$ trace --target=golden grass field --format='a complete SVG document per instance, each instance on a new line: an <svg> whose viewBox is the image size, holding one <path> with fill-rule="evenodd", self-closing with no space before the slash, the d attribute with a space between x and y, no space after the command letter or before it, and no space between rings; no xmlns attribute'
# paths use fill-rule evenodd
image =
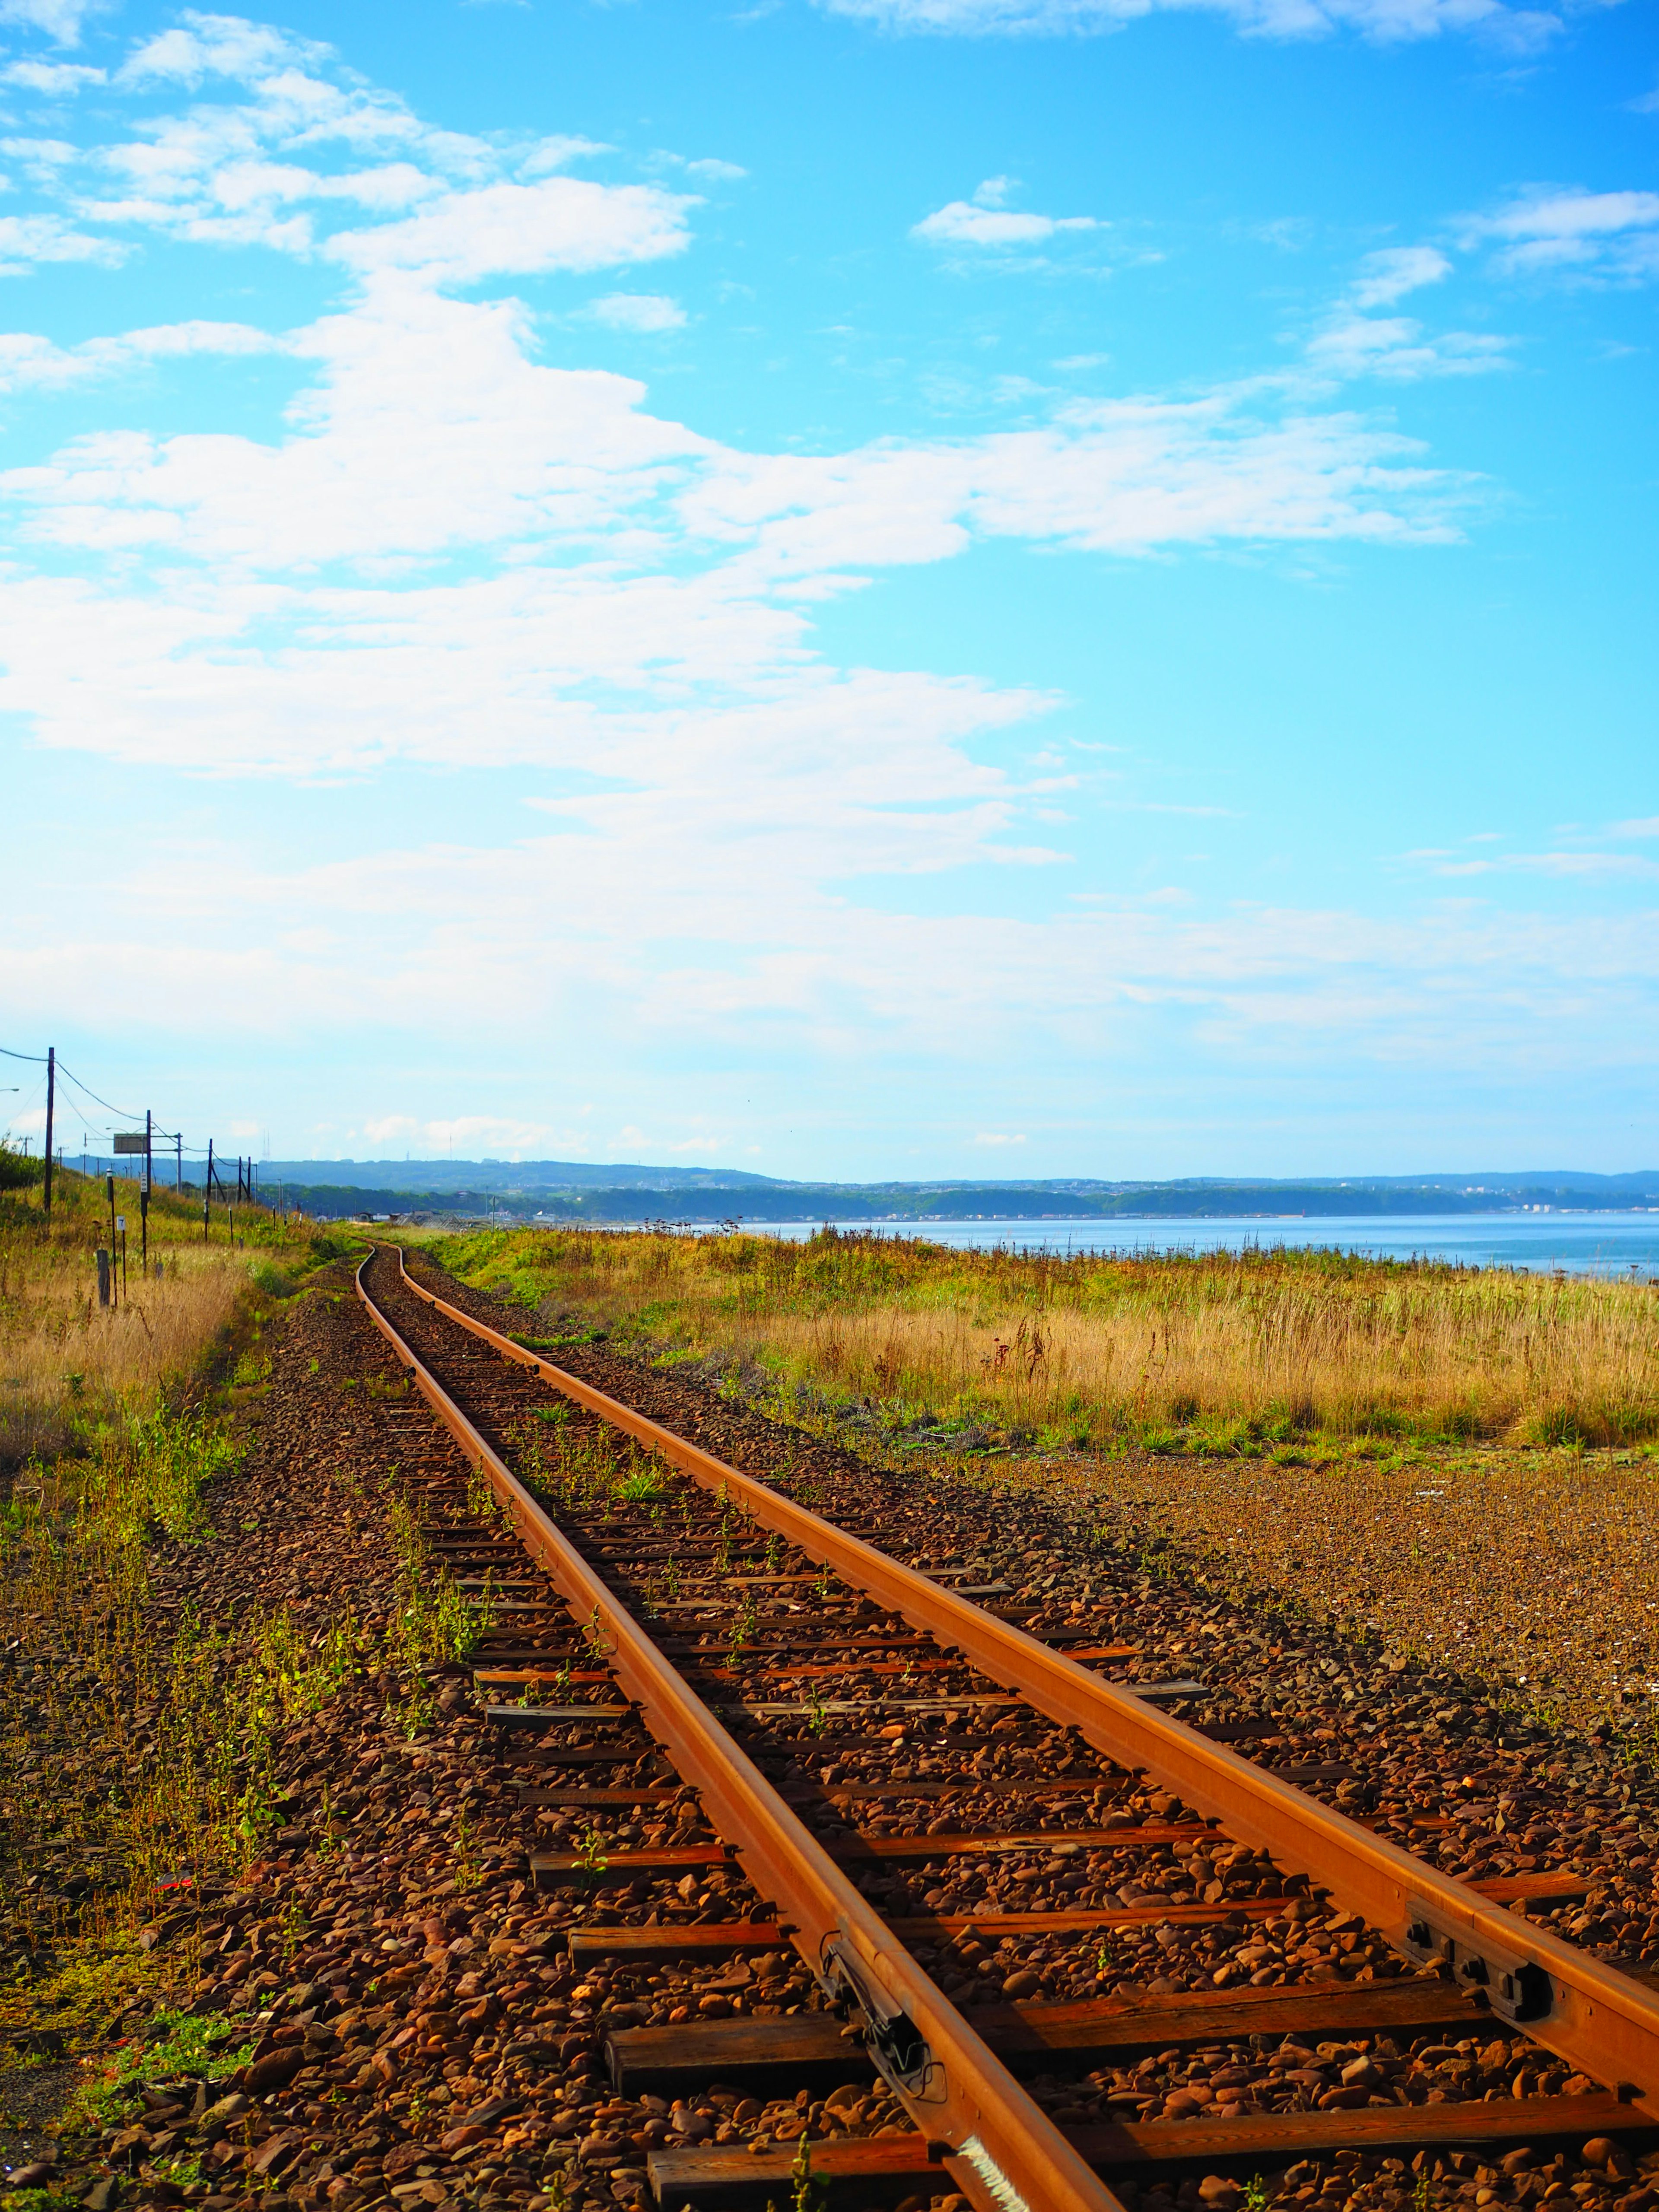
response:
<svg viewBox="0 0 1659 2212"><path fill-rule="evenodd" d="M1115 1438L1227 1449L1305 1435L1626 1445L1659 1435L1659 1297L1644 1285L1285 1250L1112 1259L952 1251L919 1241L823 1234L803 1244L759 1237L520 1230L438 1238L435 1249L468 1280L500 1284L530 1304L761 1364L782 1384L994 1424L1050 1443L1108 1444Z"/></svg>
<svg viewBox="0 0 1659 2212"><path fill-rule="evenodd" d="M101 1182L60 1170L50 1224L42 1217L40 1187L0 1193L0 1468L61 1449L76 1425L151 1407L165 1384L194 1372L216 1344L226 1340L261 1270L270 1270L307 1247L285 1239L268 1212L245 1207L238 1217L238 1248L232 1249L227 1215L216 1205L210 1240L204 1242L200 1205L158 1189L150 1206L149 1277L140 1269L136 1187L118 1182L116 1206L129 1219L126 1294L118 1305L103 1309L98 1303L94 1249L109 1243L108 1210Z"/></svg>

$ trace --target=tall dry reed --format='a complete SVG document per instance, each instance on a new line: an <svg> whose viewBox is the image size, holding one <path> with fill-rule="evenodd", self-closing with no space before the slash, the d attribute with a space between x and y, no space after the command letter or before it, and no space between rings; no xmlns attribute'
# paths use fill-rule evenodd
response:
<svg viewBox="0 0 1659 2212"><path fill-rule="evenodd" d="M1080 1441L1178 1430L1241 1443L1309 1431L1609 1443L1659 1436L1659 1297L1644 1285L1355 1257L1291 1249L1114 1259L949 1250L922 1241L824 1234L799 1244L760 1237L521 1230L437 1239L436 1251L466 1279L505 1289L540 1310L724 1352L769 1370L782 1385Z"/></svg>
<svg viewBox="0 0 1659 2212"><path fill-rule="evenodd" d="M99 1304L96 1249L110 1245L107 1205L96 1182L71 1174L59 1177L50 1224L40 1215L39 1191L0 1198L0 1468L62 1449L76 1425L149 1406L168 1381L191 1373L214 1346L226 1340L263 1251L284 1249L269 1218L245 1211L236 1248L230 1245L227 1217L217 1211L206 1242L197 1207L158 1193L150 1214L149 1273L141 1266L136 1197L117 1195L129 1221L125 1281L111 1306Z"/></svg>

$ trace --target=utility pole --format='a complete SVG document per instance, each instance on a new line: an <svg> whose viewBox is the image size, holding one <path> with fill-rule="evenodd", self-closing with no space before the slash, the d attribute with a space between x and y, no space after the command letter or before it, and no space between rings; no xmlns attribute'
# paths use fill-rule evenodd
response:
<svg viewBox="0 0 1659 2212"><path fill-rule="evenodd" d="M55 1047L49 1047L47 1062L44 1185L43 1189L43 1209L46 1218L49 1220L52 1209L53 1162L53 1133L55 1097Z"/></svg>
<svg viewBox="0 0 1659 2212"><path fill-rule="evenodd" d="M175 1188L178 1193L182 1194L182 1133L176 1133L175 1137L176 1155Z"/></svg>
<svg viewBox="0 0 1659 2212"><path fill-rule="evenodd" d="M147 1109L146 1119L143 1181L141 1194L141 1268L144 1277L148 1278L148 1210L149 1202L153 1164L153 1113Z"/></svg>
<svg viewBox="0 0 1659 2212"><path fill-rule="evenodd" d="M210 1138L208 1150L206 1175L204 1182L204 1242L209 1240L210 1205L214 1170L213 1164L213 1141Z"/></svg>

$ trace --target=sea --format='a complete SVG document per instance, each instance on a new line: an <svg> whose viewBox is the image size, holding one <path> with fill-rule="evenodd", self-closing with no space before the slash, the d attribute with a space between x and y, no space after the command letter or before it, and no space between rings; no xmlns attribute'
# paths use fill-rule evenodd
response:
<svg viewBox="0 0 1659 2212"><path fill-rule="evenodd" d="M916 1237L951 1248L1126 1255L1278 1248L1335 1249L1379 1258L1435 1260L1472 1267L1659 1281L1659 1213L1562 1211L1449 1215L1211 1218L1180 1220L1121 1216L1111 1219L1048 1218L949 1221L837 1220L838 1230L876 1236ZM804 1239L823 1227L821 1218L797 1223L744 1221L744 1232Z"/></svg>

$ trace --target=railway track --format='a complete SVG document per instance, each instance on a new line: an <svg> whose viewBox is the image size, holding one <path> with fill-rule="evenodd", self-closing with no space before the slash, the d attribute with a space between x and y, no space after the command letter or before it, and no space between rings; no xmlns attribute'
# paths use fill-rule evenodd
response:
<svg viewBox="0 0 1659 2212"><path fill-rule="evenodd" d="M1659 2126L1659 2003L1653 1992L1509 1911L1516 1898L1569 1894L1571 1876L1461 1883L1162 1709L1198 1685L1122 1680L1135 1651L1080 1626L1035 1636L969 1562L930 1577L720 1461L511 1340L409 1278L396 1249L379 1246L357 1274L361 1297L459 1453L411 1479L428 1547L491 1621L473 1656L476 1694L527 1778L522 1807L549 1845L532 1858L537 1884L568 1904L568 1948L600 2012L612 2098L581 2146L623 2188L640 2173L664 2208L786 2204L966 2202L978 2207L1231 2206L1256 2196L1346 2203L1363 2178L1400 2197L1464 2193L1483 2202L1617 2193ZM1200 1987L1124 1990L1115 1947L1148 1930L1216 1962Z"/></svg>

